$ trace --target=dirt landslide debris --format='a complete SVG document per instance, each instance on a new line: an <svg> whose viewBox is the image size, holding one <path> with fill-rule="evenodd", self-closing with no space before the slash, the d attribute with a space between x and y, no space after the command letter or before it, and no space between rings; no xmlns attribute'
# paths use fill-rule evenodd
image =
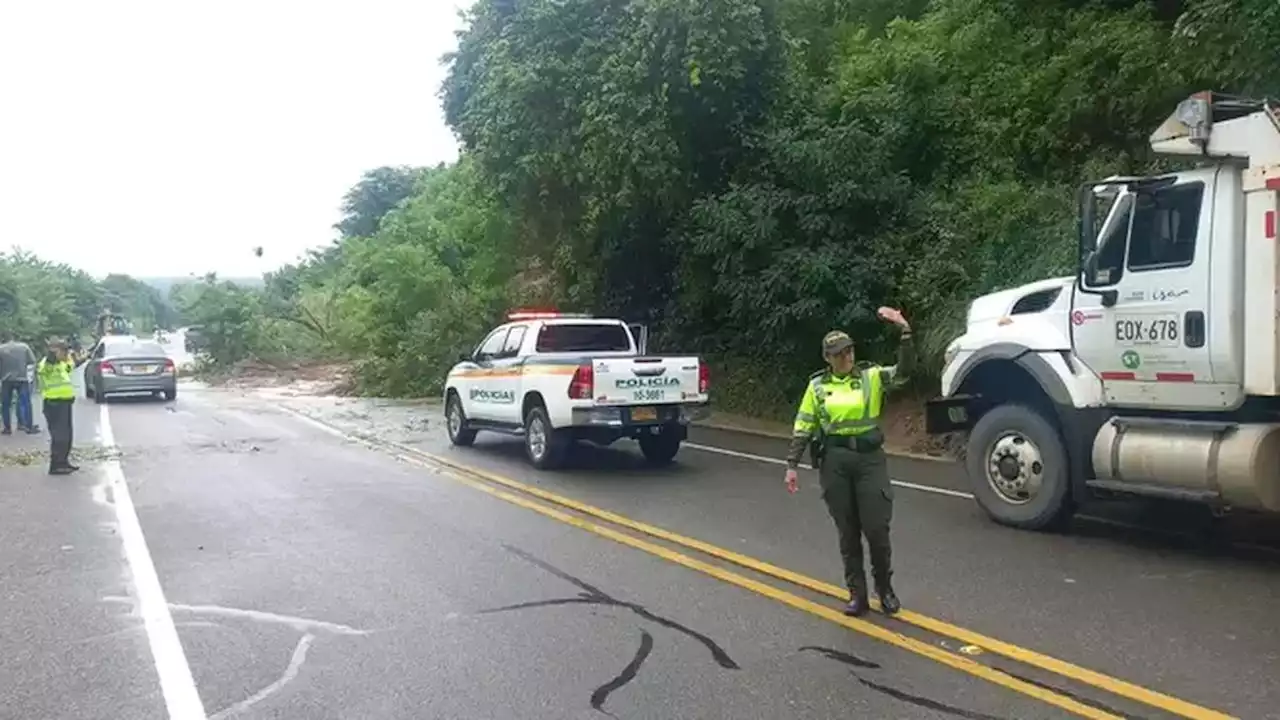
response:
<svg viewBox="0 0 1280 720"><path fill-rule="evenodd" d="M217 376L207 376L206 380L211 386L246 391L270 401L283 404L362 436L383 437L401 442L411 442L428 430L439 427L441 411L439 398L413 399L368 398L355 396L351 368L343 363L274 364L248 360ZM886 407L883 420L888 449L951 459L963 459L965 439L961 432L935 437L924 433L923 403L914 398L902 398ZM715 412L710 424L789 437L791 424L744 417L730 413Z"/></svg>
<svg viewBox="0 0 1280 720"><path fill-rule="evenodd" d="M253 359L240 362L227 370L217 371L197 371L197 375L210 386L232 389L289 388L299 394L349 396L355 393L354 377L349 364L341 363L269 363L261 360Z"/></svg>
<svg viewBox="0 0 1280 720"><path fill-rule="evenodd" d="M16 449L0 452L0 468L7 467L22 467L47 465L49 461L48 447ZM74 446L71 453L71 463L76 464L82 464L105 461L120 458L120 453L116 450L94 445Z"/></svg>

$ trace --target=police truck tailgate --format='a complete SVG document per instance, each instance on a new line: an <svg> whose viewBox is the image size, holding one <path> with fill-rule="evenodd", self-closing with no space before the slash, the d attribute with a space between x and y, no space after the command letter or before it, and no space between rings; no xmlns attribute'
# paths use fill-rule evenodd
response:
<svg viewBox="0 0 1280 720"><path fill-rule="evenodd" d="M684 357L636 357L596 358L592 360L596 403L607 405L651 405L705 402L709 399L706 389L701 387L700 360L697 356Z"/></svg>

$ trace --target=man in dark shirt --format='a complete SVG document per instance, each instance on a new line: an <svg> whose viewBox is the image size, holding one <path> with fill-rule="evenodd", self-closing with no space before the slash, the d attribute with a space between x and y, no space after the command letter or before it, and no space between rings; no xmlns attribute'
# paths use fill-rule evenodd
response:
<svg viewBox="0 0 1280 720"><path fill-rule="evenodd" d="M18 396L16 410L18 429L31 434L39 433L39 427L33 424L31 398L31 383L36 361L33 351L27 344L16 340L11 333L6 333L0 346L0 414L4 423L0 434L8 435L12 433L11 414L14 396Z"/></svg>

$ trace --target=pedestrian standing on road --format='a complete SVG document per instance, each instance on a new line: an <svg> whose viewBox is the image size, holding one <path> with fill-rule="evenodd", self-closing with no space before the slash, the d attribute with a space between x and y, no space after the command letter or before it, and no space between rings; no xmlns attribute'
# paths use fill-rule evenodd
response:
<svg viewBox="0 0 1280 720"><path fill-rule="evenodd" d="M72 372L74 368L65 343L61 341L50 342L50 348L46 357L42 358L37 368L37 375L43 399L43 410L50 436L50 462L49 475L65 475L80 469L69 461L73 438L73 411L75 392L72 382Z"/></svg>
<svg viewBox="0 0 1280 720"><path fill-rule="evenodd" d="M15 395L17 400L16 405L17 427L22 431L32 434L39 433L39 427L34 425L31 398L31 381L36 359L29 345L19 341L10 333L6 333L0 346L0 414L4 423L0 433L9 436L12 432L11 421Z"/></svg>
<svg viewBox="0 0 1280 720"><path fill-rule="evenodd" d="M892 587L890 529L893 506L893 493L883 449L884 437L879 421L886 391L911 372L915 360L909 324L898 310L882 306L877 313L882 320L898 325L902 331L897 364L889 367L871 366L858 372L855 367L853 340L843 331L832 331L823 338L822 349L828 368L813 374L803 396L794 422L793 437L787 456L786 487L792 494L798 490L797 467L808 446L819 474L822 497L836 526L850 600L843 612L858 617L868 612L869 605L861 536L866 535L877 593L883 613L893 615L902 607Z"/></svg>

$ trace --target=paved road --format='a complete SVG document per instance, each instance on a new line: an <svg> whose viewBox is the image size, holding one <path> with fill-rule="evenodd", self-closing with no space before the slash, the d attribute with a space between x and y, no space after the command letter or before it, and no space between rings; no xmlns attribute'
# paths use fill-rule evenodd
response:
<svg viewBox="0 0 1280 720"><path fill-rule="evenodd" d="M587 718L609 713L618 718L1057 718L1072 713L790 606L492 496L441 471L342 439L254 396L184 387L175 403L121 400L102 408L79 402L76 419L85 470L70 478L48 478L41 467L0 466L0 575L7 597L0 635L0 718L161 718L194 688L200 704L183 718ZM967 500L899 489L896 534L900 593L913 609L1240 717L1267 717L1277 705L1279 572L1276 567L1101 534L1064 537L1018 533L991 526ZM423 449L830 581L839 578L831 531L811 479L796 499L780 492L777 467L712 452L683 452L676 466L659 472L643 468L631 448L584 451L577 467L559 474L534 473L520 461L517 441L488 437L467 451L448 447L435 424L405 434ZM1114 716L1167 717L1150 707L1099 694L1069 679L1012 667L1008 671L1109 708ZM925 644L948 649L942 640L895 623L893 627ZM94 444L118 447L118 457L95 450Z"/></svg>

